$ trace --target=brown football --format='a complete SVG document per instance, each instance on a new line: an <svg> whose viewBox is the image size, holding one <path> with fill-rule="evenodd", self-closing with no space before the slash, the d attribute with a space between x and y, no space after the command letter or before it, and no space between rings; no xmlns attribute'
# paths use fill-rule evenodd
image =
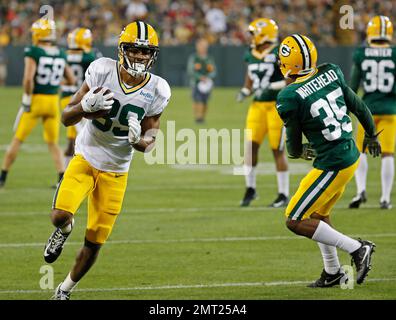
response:
<svg viewBox="0 0 396 320"><path fill-rule="evenodd" d="M111 110L111 109L109 110L101 110L94 112L90 113L86 112L84 114L84 118L91 119L95 119L103 117L107 115ZM98 87L98 88L94 90L94 94L95 93L101 92L99 91L102 90L102 87ZM105 95L111 92L108 88L105 92Z"/></svg>

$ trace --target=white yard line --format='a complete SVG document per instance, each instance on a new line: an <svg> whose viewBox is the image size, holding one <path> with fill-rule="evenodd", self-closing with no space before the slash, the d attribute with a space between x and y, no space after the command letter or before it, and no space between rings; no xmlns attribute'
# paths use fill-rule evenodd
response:
<svg viewBox="0 0 396 320"><path fill-rule="evenodd" d="M119 240L115 240L107 241L105 245L132 244L158 244L181 243L192 243L215 242L231 242L254 241L265 241L288 240L300 240L305 239L304 237L292 236L264 236L260 237L235 237L213 238L168 239L141 239ZM0 248L12 248L35 247L44 247L44 243L36 243L33 242L29 243L0 243ZM359 237L366 238L396 238L396 233L383 233L379 234L369 234L349 235L355 238ZM66 242L65 246L66 245L72 246L76 245L80 246L83 242Z"/></svg>
<svg viewBox="0 0 396 320"><path fill-rule="evenodd" d="M252 282L230 283L197 284L195 285L173 285L151 286L115 288L93 288L75 289L74 292L105 292L128 291L160 290L194 289L211 288L238 287L242 287L281 286L305 285L311 282L308 281L276 281L272 282ZM0 294L25 294L38 293L47 294L52 293L52 290L0 290ZM396 278L378 278L374 279L367 279L366 282L391 282L396 281Z"/></svg>

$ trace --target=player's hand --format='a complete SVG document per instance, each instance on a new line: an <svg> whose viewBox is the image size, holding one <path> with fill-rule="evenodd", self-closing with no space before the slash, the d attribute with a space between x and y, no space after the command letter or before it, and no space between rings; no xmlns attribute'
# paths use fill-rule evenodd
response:
<svg viewBox="0 0 396 320"><path fill-rule="evenodd" d="M310 143L307 143L302 145L302 153L300 157L301 158L305 160L310 161L317 156L317 154L315 150Z"/></svg>
<svg viewBox="0 0 396 320"><path fill-rule="evenodd" d="M30 112L31 108L31 95L24 93L22 97L21 107L24 112Z"/></svg>
<svg viewBox="0 0 396 320"><path fill-rule="evenodd" d="M114 94L108 88L92 87L84 96L81 101L81 105L83 109L83 111L87 113L91 113L96 112L102 110L110 110L114 102L113 98Z"/></svg>
<svg viewBox="0 0 396 320"><path fill-rule="evenodd" d="M128 137L129 143L133 145L139 142L141 137L141 129L140 122L134 117L132 116L128 118L128 122L129 130Z"/></svg>
<svg viewBox="0 0 396 320"><path fill-rule="evenodd" d="M363 142L363 152L365 152L367 148L371 156L372 155L374 157L378 157L381 153L381 146L378 140L378 135L384 130L382 130L373 136L369 136L365 134L365 136Z"/></svg>
<svg viewBox="0 0 396 320"><path fill-rule="evenodd" d="M246 88L242 88L238 94L236 98L236 101L240 103L247 97L251 94L250 90Z"/></svg>

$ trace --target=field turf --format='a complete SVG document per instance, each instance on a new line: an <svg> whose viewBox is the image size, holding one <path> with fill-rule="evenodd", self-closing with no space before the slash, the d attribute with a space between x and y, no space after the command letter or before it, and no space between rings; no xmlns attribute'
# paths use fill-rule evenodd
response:
<svg viewBox="0 0 396 320"><path fill-rule="evenodd" d="M359 210L350 210L346 207L356 191L353 180L332 213L333 224L343 233L372 240L378 245L373 258L373 266L366 283L351 290L336 288L322 290L306 288L306 284L318 277L322 269L322 260L318 247L313 241L292 235L285 227L283 209L270 209L266 206L274 199L277 191L272 158L266 142L261 149L258 182L259 198L248 208L240 208L239 203L244 191L244 177L230 174L230 166L213 166L147 165L142 154L136 154L133 161L123 208L109 241L103 248L97 263L80 283L71 299L333 299L396 299L396 209L382 211L378 209L381 188L379 159L369 159L368 203ZM26 142L9 174L6 187L0 191L0 299L49 299L54 291L40 289L41 269L45 264L43 258L43 247L53 229L49 216L54 191L51 187L57 178L54 166L46 147L43 143L40 124ZM162 128L166 128L166 120L176 120L176 128L243 128L248 105L235 103L236 89L216 89L212 97L206 125L198 127L193 123L189 89L174 88L171 102L162 119ZM55 286L66 276L83 241L86 221L86 202L77 213L75 227L61 256L53 265ZM0 88L0 156L2 159L6 148L12 137L12 128L22 93L21 88ZM295 192L299 181L310 168L310 162L291 160L291 191ZM340 251L341 264L350 264L350 256ZM65 146L65 130L62 126L61 146ZM396 204L395 191L392 200Z"/></svg>

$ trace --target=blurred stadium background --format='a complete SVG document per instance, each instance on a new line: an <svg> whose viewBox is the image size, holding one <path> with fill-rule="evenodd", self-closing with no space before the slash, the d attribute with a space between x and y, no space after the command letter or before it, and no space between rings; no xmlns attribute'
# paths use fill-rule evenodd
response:
<svg viewBox="0 0 396 320"><path fill-rule="evenodd" d="M208 0L81 0L69 1L49 0L45 1L35 0L28 1L0 0L0 63L5 84L20 85L23 69L23 52L20 48L30 42L30 29L32 22L38 18L40 7L45 4L50 5L54 8L54 16L57 26L59 44L65 46L67 34L76 27L88 27L93 31L95 46L107 56L115 57L117 52L116 47L120 30L132 20L142 19L153 25L159 33L160 39L161 54L153 72L163 76L173 85L187 85L188 81L185 72L187 56L194 50L192 45L198 37L206 37L212 45L211 52L218 66L218 75L215 82L219 86L238 86L242 84L245 70L243 63L234 63L242 60L243 53L249 41L247 27L254 18L261 17L273 18L279 25L281 38L289 34L297 32L310 36L318 47L320 60L340 64L348 79L352 48L364 41L366 24L371 17L377 14L389 16L393 22L396 15L396 6L394 1L373 0L358 0L354 1L336 0ZM339 29L340 7L345 4L353 5L354 13L354 30Z"/></svg>

